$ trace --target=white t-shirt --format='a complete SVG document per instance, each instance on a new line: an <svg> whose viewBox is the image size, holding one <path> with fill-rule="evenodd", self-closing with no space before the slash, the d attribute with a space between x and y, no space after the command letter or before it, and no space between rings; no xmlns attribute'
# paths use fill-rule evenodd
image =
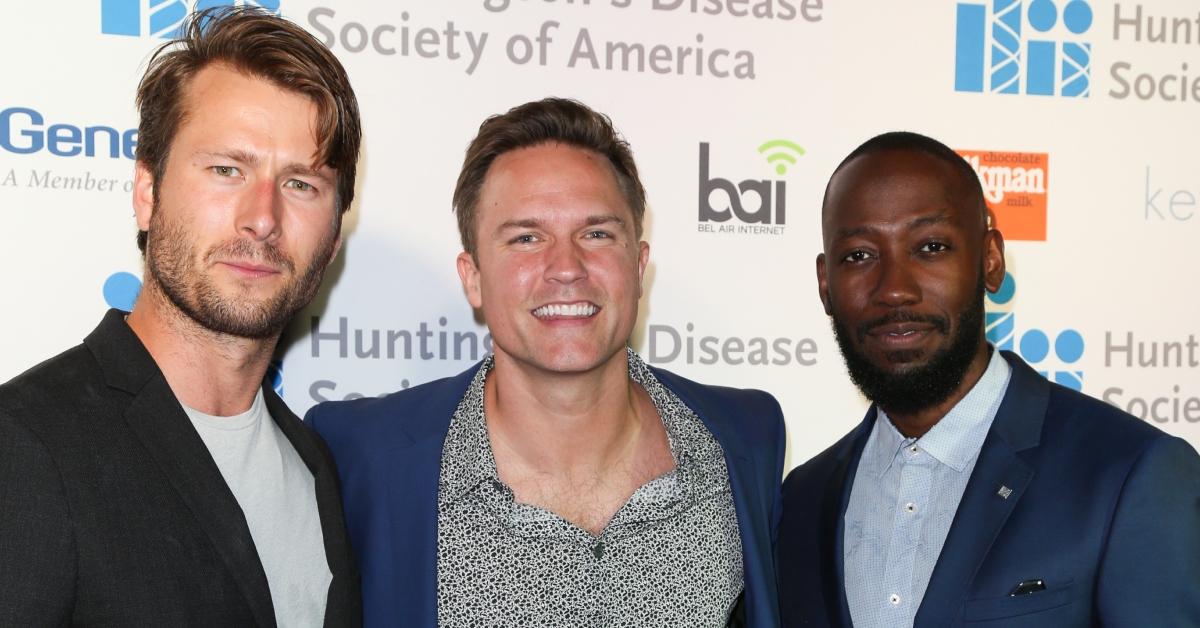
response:
<svg viewBox="0 0 1200 628"><path fill-rule="evenodd" d="M184 409L213 457L222 475L242 509L267 578L278 625L282 628L322 626L331 576L327 563L312 474L290 442L271 418L260 389L249 411L235 416L219 417L206 414L184 405Z"/></svg>

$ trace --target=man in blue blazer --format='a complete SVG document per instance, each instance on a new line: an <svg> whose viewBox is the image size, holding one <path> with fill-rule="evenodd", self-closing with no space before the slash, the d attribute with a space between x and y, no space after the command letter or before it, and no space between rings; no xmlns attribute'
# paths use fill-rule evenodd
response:
<svg viewBox="0 0 1200 628"><path fill-rule="evenodd" d="M1018 357L987 345L983 324L983 289L997 291L1004 276L1003 237L989 226L978 178L964 160L936 140L910 133L889 133L869 140L844 160L829 181L823 205L824 252L816 259L820 293L853 380L873 403L863 422L839 442L789 474L784 486L784 513L778 543L781 613L784 626L1030 626L1200 626L1200 457L1188 444L1104 403L1045 380Z"/></svg>
<svg viewBox="0 0 1200 628"><path fill-rule="evenodd" d="M315 406L306 419L330 444L342 481L349 535L362 569L365 620L368 626L729 626L778 626L774 545L784 447L783 423L778 403L767 393L704 386L644 364L626 345L635 323L649 246L640 240L645 198L630 151L605 117L574 101L547 98L487 119L468 151L453 200L464 248L457 265L469 301L482 315L493 338L493 355L463 373L388 396Z"/></svg>

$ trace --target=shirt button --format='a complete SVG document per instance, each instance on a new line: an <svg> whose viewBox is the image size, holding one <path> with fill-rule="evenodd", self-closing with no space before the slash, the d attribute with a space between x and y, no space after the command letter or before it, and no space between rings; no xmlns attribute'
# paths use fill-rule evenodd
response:
<svg viewBox="0 0 1200 628"><path fill-rule="evenodd" d="M910 451L914 454L918 454L919 452L919 448L915 445L913 445L910 449Z"/></svg>
<svg viewBox="0 0 1200 628"><path fill-rule="evenodd" d="M602 558L604 551L604 542L598 542L593 546L592 551L596 559L599 560Z"/></svg>
<svg viewBox="0 0 1200 628"><path fill-rule="evenodd" d="M906 512L910 513L914 513L916 510L916 505L911 502L905 504L904 508Z"/></svg>
<svg viewBox="0 0 1200 628"><path fill-rule="evenodd" d="M896 594L891 594L889 597L890 604L895 605L899 605L901 601L900 595Z"/></svg>

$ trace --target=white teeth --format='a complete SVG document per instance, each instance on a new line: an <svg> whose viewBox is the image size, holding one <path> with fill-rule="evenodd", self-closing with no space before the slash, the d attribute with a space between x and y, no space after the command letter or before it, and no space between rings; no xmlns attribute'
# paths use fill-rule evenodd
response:
<svg viewBox="0 0 1200 628"><path fill-rule="evenodd" d="M594 315L598 309L596 306L588 303L583 303L579 304L553 304L540 307L533 311L534 316L539 318L554 317L586 317Z"/></svg>

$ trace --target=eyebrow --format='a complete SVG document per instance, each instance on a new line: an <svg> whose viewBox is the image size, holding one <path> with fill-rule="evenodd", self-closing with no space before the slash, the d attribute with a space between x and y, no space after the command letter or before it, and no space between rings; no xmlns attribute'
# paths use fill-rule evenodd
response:
<svg viewBox="0 0 1200 628"><path fill-rule="evenodd" d="M543 221L536 218L527 218L506 221L502 223L497 227L496 231L501 232L512 229L522 229L537 228L543 226ZM615 214L589 215L585 221L585 225L590 227L604 224L615 223L623 227L626 222Z"/></svg>
<svg viewBox="0 0 1200 628"><path fill-rule="evenodd" d="M197 151L196 155L213 158L222 158L252 166L257 166L261 161L259 155L251 152L239 149L223 151ZM282 170L280 174L308 176L316 178L326 183L330 183L335 179L319 168L297 162L288 163Z"/></svg>

